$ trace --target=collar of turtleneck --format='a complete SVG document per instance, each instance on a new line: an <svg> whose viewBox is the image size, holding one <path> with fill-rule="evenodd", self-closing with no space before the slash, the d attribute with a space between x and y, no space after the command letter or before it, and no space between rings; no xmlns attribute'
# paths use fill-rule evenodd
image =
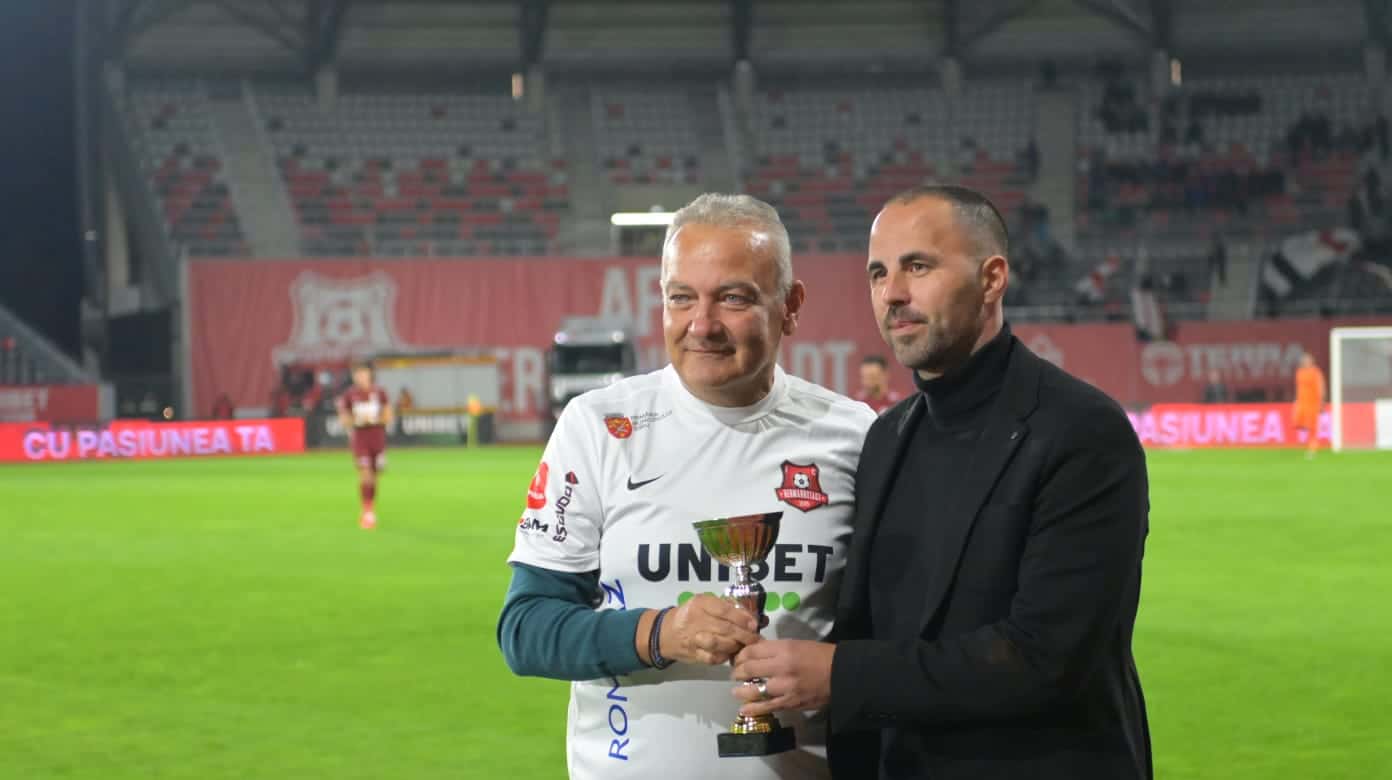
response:
<svg viewBox="0 0 1392 780"><path fill-rule="evenodd" d="M968 415L993 399L1004 384L1012 343L1011 329L1007 323L1002 326L1001 331L986 344L970 356L966 363L954 370L937 378L926 380L914 372L913 377L918 388L924 395L929 416L939 424L948 423Z"/></svg>

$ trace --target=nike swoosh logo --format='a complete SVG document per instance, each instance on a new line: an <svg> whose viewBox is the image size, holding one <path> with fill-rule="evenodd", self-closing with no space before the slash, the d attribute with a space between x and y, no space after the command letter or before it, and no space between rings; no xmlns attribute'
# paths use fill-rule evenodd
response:
<svg viewBox="0 0 1392 780"><path fill-rule="evenodd" d="M630 491L638 489L659 479L665 475L660 475L657 477L639 482L634 482L631 476L627 479L627 487Z"/></svg>

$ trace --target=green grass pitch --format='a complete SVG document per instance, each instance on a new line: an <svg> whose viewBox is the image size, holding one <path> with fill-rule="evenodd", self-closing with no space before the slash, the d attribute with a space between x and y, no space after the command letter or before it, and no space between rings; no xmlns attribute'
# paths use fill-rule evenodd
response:
<svg viewBox="0 0 1392 780"><path fill-rule="evenodd" d="M492 631L509 572L504 563L537 450L500 448L479 451L395 450L379 503L381 527L373 533L357 529L354 475L344 452L278 458L0 467L0 778L553 778L564 776L565 684L513 678L500 659ZM1236 780L1372 778L1392 770L1392 454L1323 454L1311 463L1294 451L1152 453L1152 521L1136 650L1149 705L1158 777Z"/></svg>

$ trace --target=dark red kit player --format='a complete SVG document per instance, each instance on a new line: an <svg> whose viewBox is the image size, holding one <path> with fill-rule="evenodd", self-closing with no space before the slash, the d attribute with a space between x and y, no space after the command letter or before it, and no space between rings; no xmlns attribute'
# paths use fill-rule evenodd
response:
<svg viewBox="0 0 1392 780"><path fill-rule="evenodd" d="M363 529L372 529L376 526L375 503L377 481L386 464L385 454L387 439L386 431L394 416L386 391L375 384L372 365L360 362L352 367L352 385L337 399L337 409L340 422L349 434L352 453L358 473L362 508L360 524Z"/></svg>

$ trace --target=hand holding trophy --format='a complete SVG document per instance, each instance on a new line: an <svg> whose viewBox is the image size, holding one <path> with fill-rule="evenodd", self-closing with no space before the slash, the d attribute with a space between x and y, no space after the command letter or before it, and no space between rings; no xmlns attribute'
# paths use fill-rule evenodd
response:
<svg viewBox="0 0 1392 780"><path fill-rule="evenodd" d="M752 567L766 558L772 550L779 531L781 511L717 519L694 523L701 544L718 562L732 568L733 582L724 592L724 598L757 617L757 625L763 625L765 590L752 576ZM722 757L743 757L771 755L790 750L795 746L794 730L781 725L774 715L751 717L741 715L736 718L729 731L718 735L718 754ZM765 682L761 677L743 681L761 690Z"/></svg>

